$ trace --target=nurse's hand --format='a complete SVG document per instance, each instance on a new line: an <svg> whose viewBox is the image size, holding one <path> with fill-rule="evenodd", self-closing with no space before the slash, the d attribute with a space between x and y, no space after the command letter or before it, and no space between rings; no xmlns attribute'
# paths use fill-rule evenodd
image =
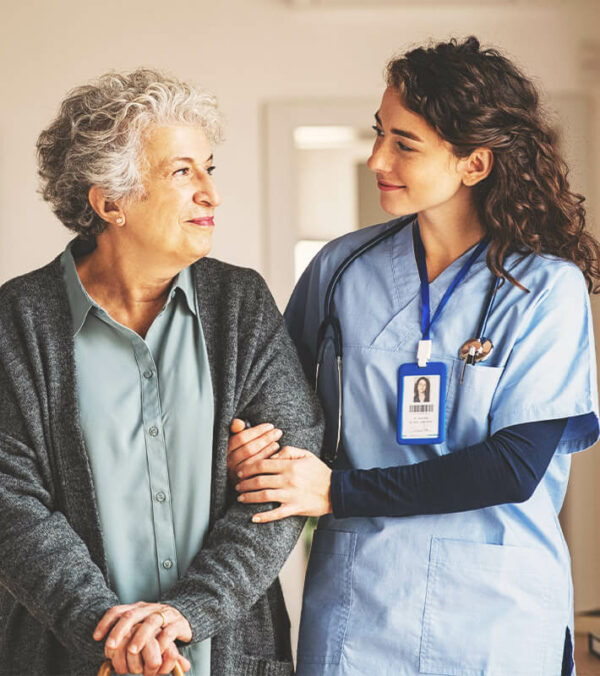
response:
<svg viewBox="0 0 600 676"><path fill-rule="evenodd" d="M238 473L243 467L247 468L258 460L269 457L280 449L278 441L284 433L269 423L262 424L246 429L244 421L234 418L230 427L232 434L229 440L227 456L227 468L229 479L235 484L238 480Z"/></svg>
<svg viewBox="0 0 600 676"><path fill-rule="evenodd" d="M293 515L320 516L332 512L330 497L331 469L312 453L306 450L286 446L281 451L270 458L262 459L245 468L239 470L241 480L235 487L240 493L238 501L248 503L279 502L280 506L272 510L255 514L252 521L262 523L282 519Z"/></svg>

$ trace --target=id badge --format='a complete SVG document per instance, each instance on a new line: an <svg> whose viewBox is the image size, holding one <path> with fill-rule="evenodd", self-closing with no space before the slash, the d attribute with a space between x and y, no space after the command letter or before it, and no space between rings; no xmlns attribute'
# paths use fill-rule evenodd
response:
<svg viewBox="0 0 600 676"><path fill-rule="evenodd" d="M397 440L399 444L433 444L442 443L445 438L445 415L447 368L443 362L428 362L426 366L421 367L414 363L408 363L401 365L398 371L398 403L397 426Z"/></svg>

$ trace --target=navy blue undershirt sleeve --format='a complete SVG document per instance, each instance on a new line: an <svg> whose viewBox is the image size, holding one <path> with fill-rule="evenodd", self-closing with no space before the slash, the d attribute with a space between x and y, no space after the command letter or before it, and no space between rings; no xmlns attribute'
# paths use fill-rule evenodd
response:
<svg viewBox="0 0 600 676"><path fill-rule="evenodd" d="M500 504L522 502L531 497L548 466L564 431L568 419L559 419L514 425L500 430L488 439L461 450L420 463L386 468L339 470L333 470L331 481L331 501L334 516L340 518L354 516L403 516L457 512L472 510Z"/></svg>

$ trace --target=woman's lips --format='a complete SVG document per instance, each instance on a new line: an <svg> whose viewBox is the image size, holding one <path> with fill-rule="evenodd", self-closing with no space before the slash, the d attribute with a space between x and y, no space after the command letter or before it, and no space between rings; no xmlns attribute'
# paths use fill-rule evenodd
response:
<svg viewBox="0 0 600 676"><path fill-rule="evenodd" d="M199 226L204 227L214 226L214 218L212 217L202 217L204 218L192 219L187 222L189 222Z"/></svg>
<svg viewBox="0 0 600 676"><path fill-rule="evenodd" d="M404 186L400 186L386 183L381 181L377 181L377 185L380 190L385 191L390 191L403 189L406 187Z"/></svg>

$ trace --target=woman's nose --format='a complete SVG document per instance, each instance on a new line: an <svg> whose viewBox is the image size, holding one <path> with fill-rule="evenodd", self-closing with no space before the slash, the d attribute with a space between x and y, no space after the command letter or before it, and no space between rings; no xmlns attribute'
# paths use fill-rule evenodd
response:
<svg viewBox="0 0 600 676"><path fill-rule="evenodd" d="M200 183L194 195L194 201L199 204L204 204L208 206L216 207L220 205L221 201L221 198L217 190L214 182L210 176L206 176Z"/></svg>
<svg viewBox="0 0 600 676"><path fill-rule="evenodd" d="M370 170L374 172L387 172L390 168L390 155L383 143L376 143L373 148L371 155L367 161L367 165Z"/></svg>

